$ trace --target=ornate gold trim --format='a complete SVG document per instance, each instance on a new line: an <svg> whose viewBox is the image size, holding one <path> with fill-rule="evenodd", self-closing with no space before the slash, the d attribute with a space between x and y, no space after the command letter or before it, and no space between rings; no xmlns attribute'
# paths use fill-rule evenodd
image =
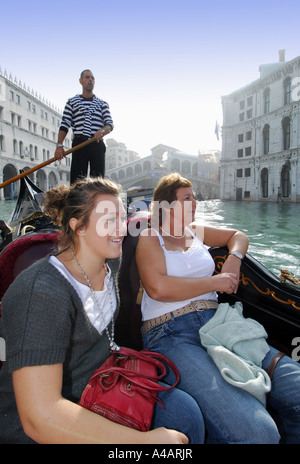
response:
<svg viewBox="0 0 300 464"><path fill-rule="evenodd" d="M241 272L239 282L243 284L245 287L250 284L261 294L266 296L270 296L275 300L283 304L291 306L297 310L300 310L300 307L296 305L296 302L290 299L286 301L283 300L277 297L275 291L272 291L268 288L266 288L266 291L261 290L251 279L247 277ZM227 256L225 255L223 256L217 256L213 257L214 261L217 259L219 260L216 265L216 270L221 271L222 266Z"/></svg>

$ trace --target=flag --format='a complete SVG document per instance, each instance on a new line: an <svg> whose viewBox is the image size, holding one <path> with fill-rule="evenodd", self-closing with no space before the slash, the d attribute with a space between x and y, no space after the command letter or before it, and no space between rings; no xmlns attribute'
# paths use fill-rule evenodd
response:
<svg viewBox="0 0 300 464"><path fill-rule="evenodd" d="M217 120L216 122L215 129L215 133L218 140L219 140L220 126Z"/></svg>

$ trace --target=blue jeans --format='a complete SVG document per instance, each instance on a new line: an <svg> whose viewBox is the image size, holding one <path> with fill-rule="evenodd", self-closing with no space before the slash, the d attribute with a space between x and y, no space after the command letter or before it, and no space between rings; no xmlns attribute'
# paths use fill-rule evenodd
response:
<svg viewBox="0 0 300 464"><path fill-rule="evenodd" d="M198 330L214 315L215 310L206 310L191 313L175 318L150 330L144 338L144 347L165 354L176 364L180 372L181 378L178 387L193 396L201 409L204 417L207 435L206 443L253 443L258 444L291 443L300 443L300 365L285 355L278 363L273 376L272 389L268 398L268 410L253 396L241 389L232 386L223 379L218 369L201 344ZM262 366L266 371L277 350L271 347L269 352L265 358ZM169 373L164 380L168 383L173 381L173 374Z"/></svg>
<svg viewBox="0 0 300 464"><path fill-rule="evenodd" d="M159 392L158 396L164 403L165 409L158 403L155 408L153 428L163 427L179 431L185 434L189 439L189 444L203 444L205 439L205 426L203 416L199 407L194 399L187 393L177 388L176 388L163 392Z"/></svg>

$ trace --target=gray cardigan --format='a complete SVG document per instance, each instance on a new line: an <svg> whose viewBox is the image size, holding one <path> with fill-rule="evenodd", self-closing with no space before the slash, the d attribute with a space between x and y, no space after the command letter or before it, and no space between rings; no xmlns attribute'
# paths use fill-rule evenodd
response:
<svg viewBox="0 0 300 464"><path fill-rule="evenodd" d="M106 360L110 353L108 339L105 333L101 336L89 320L79 296L73 287L54 266L49 263L47 256L21 273L9 288L2 301L0 325L0 335L6 341L6 360L0 370L0 443L32 443L31 439L24 433L18 415L13 390L11 372L26 366L33 366L63 363L63 382L62 395L70 401L77 402L92 373ZM117 290L117 276L119 264L119 260L108 260ZM118 290L117 297L119 302Z"/></svg>

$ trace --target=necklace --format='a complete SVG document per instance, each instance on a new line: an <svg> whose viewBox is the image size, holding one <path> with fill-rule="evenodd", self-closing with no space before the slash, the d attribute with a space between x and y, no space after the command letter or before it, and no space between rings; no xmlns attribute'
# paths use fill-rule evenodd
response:
<svg viewBox="0 0 300 464"><path fill-rule="evenodd" d="M167 232L161 227L161 229L164 233L165 234L168 236L169 236L175 239L181 239L185 237L186 236L185 232L182 236L175 236Z"/></svg>
<svg viewBox="0 0 300 464"><path fill-rule="evenodd" d="M77 259L73 251L72 247L70 247L70 251L74 260L79 268L86 281L91 292L92 300L93 298L94 303L98 309L104 323L105 323L102 309L99 304L94 290L89 279L81 265ZM111 328L111 332L110 334L107 325L105 329L109 342L111 351L119 351L120 347L115 343L114 338L114 313L112 299L109 287L107 288L109 297L111 313L112 317ZM108 266L105 262L104 264L104 268L107 276L109 272Z"/></svg>

